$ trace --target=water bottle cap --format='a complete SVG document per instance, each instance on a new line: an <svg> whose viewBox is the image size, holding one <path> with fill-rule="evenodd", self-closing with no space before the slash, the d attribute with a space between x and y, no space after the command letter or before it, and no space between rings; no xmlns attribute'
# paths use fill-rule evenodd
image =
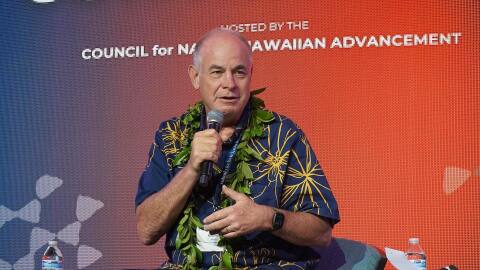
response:
<svg viewBox="0 0 480 270"><path fill-rule="evenodd" d="M419 242L419 238L410 238L409 241L410 244L418 244Z"/></svg>
<svg viewBox="0 0 480 270"><path fill-rule="evenodd" d="M48 242L48 245L51 246L57 246L58 244L58 242L54 240L52 240Z"/></svg>

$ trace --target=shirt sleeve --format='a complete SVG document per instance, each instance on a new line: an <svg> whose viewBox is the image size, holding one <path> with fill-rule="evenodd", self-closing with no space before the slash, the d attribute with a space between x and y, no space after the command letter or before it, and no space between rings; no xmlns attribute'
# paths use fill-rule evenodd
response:
<svg viewBox="0 0 480 270"><path fill-rule="evenodd" d="M162 132L160 127L155 134L155 139L151 146L149 151L147 164L140 178L138 185L137 192L135 200L135 206L137 207L147 198L153 194L157 192L167 185L171 178L171 173L165 155L162 150L164 145L162 138Z"/></svg>
<svg viewBox="0 0 480 270"><path fill-rule="evenodd" d="M282 208L292 211L296 211L307 212L319 216L327 218L334 224L339 221L339 214L338 205L322 169L308 141L300 130L299 135L295 142L293 143L283 183L283 190L280 204Z"/></svg>

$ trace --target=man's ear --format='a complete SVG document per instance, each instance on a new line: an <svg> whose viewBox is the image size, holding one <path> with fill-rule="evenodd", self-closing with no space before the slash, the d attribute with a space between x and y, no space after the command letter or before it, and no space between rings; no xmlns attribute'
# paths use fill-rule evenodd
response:
<svg viewBox="0 0 480 270"><path fill-rule="evenodd" d="M189 76L192 84L194 88L194 89L198 90L199 88L199 73L195 66L193 65L189 65L188 70Z"/></svg>

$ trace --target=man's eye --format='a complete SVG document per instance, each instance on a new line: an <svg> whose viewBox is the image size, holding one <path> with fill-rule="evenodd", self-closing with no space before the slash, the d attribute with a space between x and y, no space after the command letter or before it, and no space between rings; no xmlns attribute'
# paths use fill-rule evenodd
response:
<svg viewBox="0 0 480 270"><path fill-rule="evenodd" d="M234 73L237 74L239 76L245 76L246 74L247 73L243 70L238 70Z"/></svg>
<svg viewBox="0 0 480 270"><path fill-rule="evenodd" d="M221 74L221 71L219 70L214 70L210 73L213 74Z"/></svg>

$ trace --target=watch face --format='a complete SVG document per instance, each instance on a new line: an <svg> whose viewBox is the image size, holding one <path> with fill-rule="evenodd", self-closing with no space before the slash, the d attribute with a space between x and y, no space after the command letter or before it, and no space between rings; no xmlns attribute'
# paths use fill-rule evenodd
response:
<svg viewBox="0 0 480 270"><path fill-rule="evenodd" d="M284 220L284 214L280 212L275 212L273 219L273 230L277 230L281 228L283 226Z"/></svg>

